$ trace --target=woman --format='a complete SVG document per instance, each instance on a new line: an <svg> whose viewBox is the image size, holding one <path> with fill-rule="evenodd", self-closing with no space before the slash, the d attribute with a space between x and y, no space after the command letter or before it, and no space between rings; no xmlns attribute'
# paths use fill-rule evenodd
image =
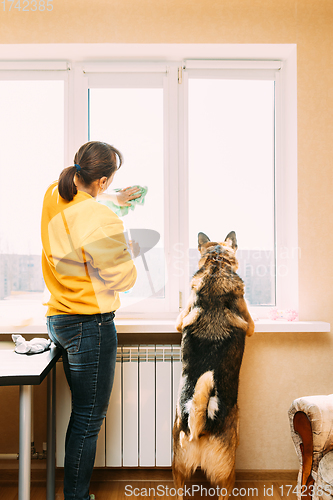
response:
<svg viewBox="0 0 333 500"><path fill-rule="evenodd" d="M119 151L107 144L100 142L88 142L79 149L74 158L74 166L66 168L60 174L59 181L52 184L45 194L42 212L42 242L43 246L42 263L44 279L50 294L47 316L48 333L52 341L61 348L65 373L72 395L72 411L65 440L64 495L65 500L88 500L95 497L89 494L89 486L94 463L97 437L106 414L114 377L117 346L117 335L113 320L116 310L120 305L118 292L128 290L135 284L136 270L126 244L121 220L107 207L97 202L95 198L106 190L111 183L116 171L122 165L122 157ZM134 198L135 194L123 194L123 201Z"/></svg>

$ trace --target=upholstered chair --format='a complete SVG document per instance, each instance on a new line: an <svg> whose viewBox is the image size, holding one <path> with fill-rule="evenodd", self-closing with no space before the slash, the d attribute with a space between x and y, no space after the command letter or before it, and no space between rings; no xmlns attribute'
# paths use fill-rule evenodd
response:
<svg viewBox="0 0 333 500"><path fill-rule="evenodd" d="M297 492L298 500L312 499L313 500L333 500L333 394L329 395L323 395L303 397L294 400L288 412L290 422L291 434L300 465L298 477Z"/></svg>

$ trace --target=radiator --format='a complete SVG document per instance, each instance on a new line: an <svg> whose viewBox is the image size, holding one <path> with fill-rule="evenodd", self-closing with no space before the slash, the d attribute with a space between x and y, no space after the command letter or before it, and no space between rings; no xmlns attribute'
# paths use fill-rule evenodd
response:
<svg viewBox="0 0 333 500"><path fill-rule="evenodd" d="M181 372L180 347L171 345L137 345L118 347L114 383L107 415L98 439L95 465L111 467L167 467L171 465L172 457L172 431ZM64 448L64 438L70 412L70 395L62 371L57 369L57 466L63 466Z"/></svg>
<svg viewBox="0 0 333 500"><path fill-rule="evenodd" d="M152 346L134 346L118 348L115 378L106 423L106 466L140 467L170 466L172 454L172 429L181 370L180 351L179 346L163 345Z"/></svg>

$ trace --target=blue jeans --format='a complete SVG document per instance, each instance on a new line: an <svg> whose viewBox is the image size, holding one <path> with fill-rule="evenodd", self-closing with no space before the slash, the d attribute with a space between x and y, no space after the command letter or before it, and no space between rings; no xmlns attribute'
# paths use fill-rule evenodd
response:
<svg viewBox="0 0 333 500"><path fill-rule="evenodd" d="M64 500L89 500L89 488L95 457L97 437L106 414L113 384L117 349L117 334L113 320L114 313L91 315L55 315L47 318L47 324L49 336L54 343L61 348L65 374L72 394L72 411L66 435L65 446L64 485Z"/></svg>

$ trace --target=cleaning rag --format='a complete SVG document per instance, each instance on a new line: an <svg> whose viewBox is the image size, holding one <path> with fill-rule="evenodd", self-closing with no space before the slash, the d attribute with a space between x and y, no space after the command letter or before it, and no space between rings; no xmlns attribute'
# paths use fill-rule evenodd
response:
<svg viewBox="0 0 333 500"><path fill-rule="evenodd" d="M50 349L51 341L50 339L38 338L34 338L30 341L26 341L25 338L20 335L13 334L12 339L15 344L15 352L21 354L34 354L43 352Z"/></svg>
<svg viewBox="0 0 333 500"><path fill-rule="evenodd" d="M115 204L109 200L101 200L100 202L104 204L114 211L119 217L124 216L128 214L129 210L133 210L138 205L143 205L145 200L146 195L148 190L147 186L142 187L142 186L135 185L130 188L136 188L140 193L140 197L135 199L127 201L131 206L119 206ZM119 189L115 189L116 192L121 191L120 187Z"/></svg>

